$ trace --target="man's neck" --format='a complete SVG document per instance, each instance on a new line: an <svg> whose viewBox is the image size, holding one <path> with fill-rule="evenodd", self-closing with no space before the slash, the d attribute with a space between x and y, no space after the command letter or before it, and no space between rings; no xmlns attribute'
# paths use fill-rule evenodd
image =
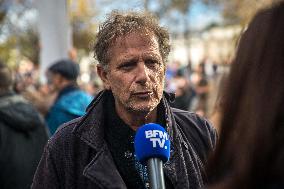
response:
<svg viewBox="0 0 284 189"><path fill-rule="evenodd" d="M60 85L58 88L60 92L62 90L73 83L73 81L65 80L63 80L60 84Z"/></svg>
<svg viewBox="0 0 284 189"><path fill-rule="evenodd" d="M147 123L151 123L156 122L157 118L157 106L155 109L150 112L143 112L125 111L120 111L116 110L116 111L118 115L126 124L130 126L130 128L131 128L136 131L138 128Z"/></svg>

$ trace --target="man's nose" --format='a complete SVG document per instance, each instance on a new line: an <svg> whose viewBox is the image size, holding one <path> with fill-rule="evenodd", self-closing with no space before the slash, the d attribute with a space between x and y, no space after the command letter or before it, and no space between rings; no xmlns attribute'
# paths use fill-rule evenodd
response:
<svg viewBox="0 0 284 189"><path fill-rule="evenodd" d="M146 83L149 78L149 71L147 67L144 62L145 61L140 61L137 66L136 78L136 82L139 83L143 84Z"/></svg>

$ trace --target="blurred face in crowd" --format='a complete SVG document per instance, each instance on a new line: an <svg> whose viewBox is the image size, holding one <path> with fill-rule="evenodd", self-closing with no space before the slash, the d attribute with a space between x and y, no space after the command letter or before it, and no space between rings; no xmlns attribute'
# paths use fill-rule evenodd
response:
<svg viewBox="0 0 284 189"><path fill-rule="evenodd" d="M103 71L99 71L102 79L106 88L111 90L115 99L116 110L118 111L150 112L158 105L162 96L165 76L165 67L159 48L158 42L155 36L151 34L131 33L125 36L117 38L115 42L109 51L110 60L107 69Z"/></svg>
<svg viewBox="0 0 284 189"><path fill-rule="evenodd" d="M62 85L63 78L60 74L56 73L55 73L48 71L47 73L47 77L48 83L50 86L51 87L55 90L57 91L61 89L61 85Z"/></svg>

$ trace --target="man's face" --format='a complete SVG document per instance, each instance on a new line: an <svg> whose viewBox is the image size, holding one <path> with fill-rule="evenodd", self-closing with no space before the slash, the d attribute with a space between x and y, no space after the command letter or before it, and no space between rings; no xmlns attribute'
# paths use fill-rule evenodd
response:
<svg viewBox="0 0 284 189"><path fill-rule="evenodd" d="M61 75L57 73L47 72L47 76L48 84L51 85L53 89L57 91L61 89L62 77Z"/></svg>
<svg viewBox="0 0 284 189"><path fill-rule="evenodd" d="M132 33L126 36L118 38L110 49L109 53L110 59L108 69L105 73L104 85L111 90L115 98L116 110L119 111L150 112L158 105L162 96L165 76L165 66L161 54L160 54L158 42L154 35L147 34Z"/></svg>

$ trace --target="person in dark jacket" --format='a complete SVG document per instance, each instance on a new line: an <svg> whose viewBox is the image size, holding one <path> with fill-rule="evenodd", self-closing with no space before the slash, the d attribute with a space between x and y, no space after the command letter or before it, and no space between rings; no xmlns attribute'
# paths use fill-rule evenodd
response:
<svg viewBox="0 0 284 189"><path fill-rule="evenodd" d="M92 96L88 94L84 91L79 88L76 81L79 74L79 65L71 60L66 59L60 60L56 62L48 68L48 79L49 81L58 93L57 97L56 97L55 101L48 112L46 116L46 121L50 131L51 135L53 135L58 127L62 124L85 114L85 110L91 101L92 100Z"/></svg>
<svg viewBox="0 0 284 189"><path fill-rule="evenodd" d="M21 96L14 93L11 88L12 86L12 76L10 70L2 63L0 63L0 169L1 167L0 176L0 189L26 189L30 188L35 171L48 138L46 128L42 119L34 107Z"/></svg>
<svg viewBox="0 0 284 189"><path fill-rule="evenodd" d="M149 188L149 179L146 166L139 163L134 157L134 141L135 131L145 123L159 123L167 130L171 143L171 155L169 160L164 166L166 188L176 188L180 189L189 188L193 189L203 187L205 180L203 173L203 166L206 161L208 153L214 149L216 138L216 132L206 120L193 113L169 107L169 100L173 100L171 95L163 92L166 68L165 64L169 51L169 34L165 29L159 26L154 18L147 14L131 12L125 13L113 12L107 20L101 25L95 46L95 55L99 62L97 69L99 75L103 82L105 90L99 93L88 108L87 114L63 125L49 141L35 175L32 188L110 188L136 188Z"/></svg>

